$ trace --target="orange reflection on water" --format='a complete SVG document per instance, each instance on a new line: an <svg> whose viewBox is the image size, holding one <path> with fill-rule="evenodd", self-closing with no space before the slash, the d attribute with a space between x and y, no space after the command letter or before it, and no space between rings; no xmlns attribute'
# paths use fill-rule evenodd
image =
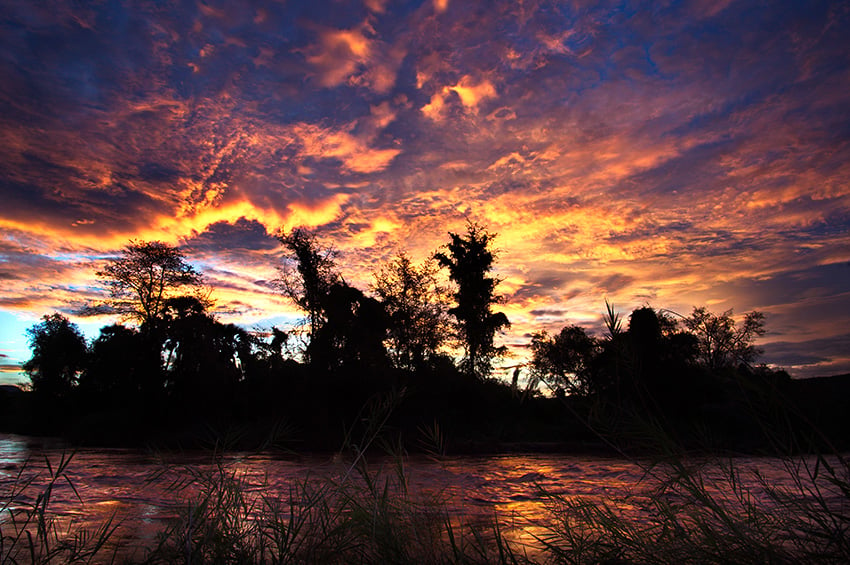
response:
<svg viewBox="0 0 850 565"><path fill-rule="evenodd" d="M153 454L131 450L81 450L75 453L63 478L53 483L49 511L60 531L71 532L80 527L92 532L111 520L118 526L113 537L122 555L141 555L156 542L156 536L209 486L216 490L231 480L246 502L247 521L261 519L267 503L279 501L283 520L311 503L308 494L320 493L322 505L358 503L364 508L385 503L399 520L423 521L447 537L446 524L453 528L453 535L472 536L470 528L492 541L498 533L518 551L533 556L541 553L545 541L563 545L567 526L577 535L592 534L592 522L582 518L583 506L605 505L617 515L635 523L649 523L650 494L668 470L610 457L549 454L448 457L437 460L417 456L373 458L362 469L343 457L311 456L283 459L270 454L232 454L215 458L209 453L173 454L168 461ZM12 512L24 517L50 482L49 460L53 469L63 455L61 446L0 434L0 506L0 526L7 530ZM736 481L745 481L749 500L768 505L768 499L758 499L761 485L747 469L756 469L774 488L784 485L793 490L793 477L776 459L740 458L736 463ZM692 462L718 501L728 497L722 466L700 468L701 462ZM665 496L687 501L686 494L668 490Z"/></svg>

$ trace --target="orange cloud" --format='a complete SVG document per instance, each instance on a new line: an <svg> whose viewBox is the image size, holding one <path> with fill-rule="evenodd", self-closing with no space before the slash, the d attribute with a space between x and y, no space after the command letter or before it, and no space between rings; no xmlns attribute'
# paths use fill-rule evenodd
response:
<svg viewBox="0 0 850 565"><path fill-rule="evenodd" d="M386 10L386 5L388 0L364 0L364 3L369 10L375 13L383 14Z"/></svg>
<svg viewBox="0 0 850 565"><path fill-rule="evenodd" d="M363 28L353 30L324 30L319 35L319 43L311 50L313 54L307 55L307 61L319 71L319 80L321 85L325 87L333 87L343 83L358 70L359 66L368 62L371 52L372 41L363 34Z"/></svg>
<svg viewBox="0 0 850 565"><path fill-rule="evenodd" d="M456 93L462 105L468 112L477 113L480 104L487 100L497 98L498 95L494 86L487 80L476 82L469 76L464 76L457 84L443 87L440 91L432 95L430 102L420 109L424 115L435 121L440 121L445 107L451 93Z"/></svg>
<svg viewBox="0 0 850 565"><path fill-rule="evenodd" d="M318 33L318 42L307 50L307 62L317 71L320 85L327 88L335 87L345 83L368 88L378 93L388 93L395 84L399 67L407 52L401 45L389 46L375 38L375 31L367 21L357 27L352 29L321 29ZM371 8L376 8L380 5L376 3Z"/></svg>
<svg viewBox="0 0 850 565"><path fill-rule="evenodd" d="M335 220L340 216L342 206L350 199L349 195L343 194L336 194L316 204L297 203L293 203L288 206L290 213L283 222L279 224L293 227L298 226L314 227L327 224Z"/></svg>
<svg viewBox="0 0 850 565"><path fill-rule="evenodd" d="M312 157L326 159L339 159L347 171L358 173L369 173L378 172L386 169L395 157L401 153L401 149L390 148L380 149L369 147L368 143L356 137L344 129L340 130L327 129L311 124L299 124L293 127L293 134L303 148L302 155Z"/></svg>

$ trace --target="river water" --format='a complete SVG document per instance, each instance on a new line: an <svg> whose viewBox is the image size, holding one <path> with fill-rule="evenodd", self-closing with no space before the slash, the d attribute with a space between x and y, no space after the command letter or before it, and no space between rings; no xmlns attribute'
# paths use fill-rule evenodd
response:
<svg viewBox="0 0 850 565"><path fill-rule="evenodd" d="M410 492L417 496L438 496L453 517L470 522L497 517L511 541L534 546L536 535L552 526L551 497L612 504L622 512L641 520L640 511L633 503L650 494L657 485L657 467L647 472L648 463L612 457L556 454L511 454L507 455L444 457L437 460L418 455L400 458L373 458L368 462L373 472L392 476L401 463ZM51 495L50 511L63 525L93 529L113 516L119 523L117 534L128 545L141 548L154 544L156 533L178 514L193 489L176 490L174 483L194 472L216 471L218 465L239 477L245 491L285 498L292 484L306 480L357 480L349 458L320 455L289 457L263 453L230 453L215 460L209 453L156 453L135 449L76 449L62 479L57 481ZM10 514L33 503L64 456L71 454L61 443L0 433L0 508L6 507L0 518L0 527L8 526ZM784 461L769 458L744 457L734 460L739 480L745 482L751 498L763 496L763 484L795 490L795 474ZM722 495L729 483L720 480L712 487ZM15 493L13 489L32 481L24 491Z"/></svg>

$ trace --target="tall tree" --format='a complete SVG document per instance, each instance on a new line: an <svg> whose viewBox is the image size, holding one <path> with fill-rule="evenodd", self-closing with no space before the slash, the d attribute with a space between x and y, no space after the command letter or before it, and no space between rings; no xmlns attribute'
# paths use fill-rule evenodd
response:
<svg viewBox="0 0 850 565"><path fill-rule="evenodd" d="M488 276L493 267L495 256L490 246L495 236L476 223L469 222L465 236L449 232L451 240L447 247L448 252L437 252L434 256L440 266L448 268L450 278L456 285L456 291L453 296L457 305L448 311L456 319L458 332L464 348L464 358L461 365L464 372L485 379L492 372L492 359L504 354L506 348L493 346L496 332L508 327L510 323L504 313L492 311L492 306L504 300L494 292L500 279Z"/></svg>
<svg viewBox="0 0 850 565"><path fill-rule="evenodd" d="M115 324L101 328L99 336L90 344L88 365L80 378L80 391L87 399L95 403L114 402L124 406L128 403L139 405L156 397L163 390L162 354L159 343L149 335L131 327Z"/></svg>
<svg viewBox="0 0 850 565"><path fill-rule="evenodd" d="M419 266L414 265L407 255L402 252L378 272L374 273L373 289L380 299L387 314L389 326L388 339L390 354L395 366L409 370L423 366L431 356L437 353L447 338L449 330L444 293L436 279L436 269L431 260Z"/></svg>
<svg viewBox="0 0 850 565"><path fill-rule="evenodd" d="M293 302L307 314L311 341L317 335L326 319L325 313L327 298L331 289L340 279L334 264L334 251L330 249L322 249L319 244L315 235L304 228L296 228L288 233L281 233L278 238L288 252L281 270L283 275L279 281L284 292Z"/></svg>
<svg viewBox="0 0 850 565"><path fill-rule="evenodd" d="M131 241L124 249L121 256L113 259L97 274L107 282L112 299L111 304L115 310L137 320L144 326L152 326L161 316L165 302L169 298L182 293L189 287L196 293L200 291L202 283L201 276L185 260L179 249L159 241L146 242L142 241Z"/></svg>
<svg viewBox="0 0 850 565"><path fill-rule="evenodd" d="M33 356L22 366L30 378L34 392L50 397L59 398L67 395L77 382L78 375L85 366L87 354L86 341L78 327L59 313L43 316L41 322L30 327L27 332Z"/></svg>

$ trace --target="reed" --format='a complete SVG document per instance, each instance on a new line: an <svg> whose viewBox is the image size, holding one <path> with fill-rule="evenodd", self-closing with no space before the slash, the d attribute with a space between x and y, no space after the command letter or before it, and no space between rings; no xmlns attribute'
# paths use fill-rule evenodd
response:
<svg viewBox="0 0 850 565"><path fill-rule="evenodd" d="M757 469L748 465L749 457L708 451L687 451L665 428L663 420L650 417L651 411L621 410L610 429L630 429L630 435L598 433L615 450L620 445L639 446L640 457L631 456L625 448L618 453L643 468L643 479L629 492L610 500L596 501L561 496L541 490L540 495L546 500L549 518L538 527L535 536L551 562L576 564L616 562L621 563L850 563L850 462L801 417L787 399L776 399L784 405L776 411L788 417L778 419L752 414L771 446L763 456L784 473L785 480L777 484Z"/></svg>
<svg viewBox="0 0 850 565"><path fill-rule="evenodd" d="M152 547L121 553L114 519L88 532L51 513L50 499L60 483L77 493L67 471L73 457L64 455L57 464L45 461L45 475L39 478L24 465L4 495L0 513L0 565L19 563L107 563L111 562L276 564L281 563L683 563L850 563L850 463L839 453L776 456L773 461L782 466L789 480L779 485L745 465L746 458L688 453L676 446L657 421L643 421L640 438L656 442L655 458L633 459L643 467L643 478L631 491L607 500L596 501L539 491L549 513L540 524L495 514L487 521L468 521L451 513L443 496L411 491L406 453L386 423L399 398L390 394L370 402L352 426L338 458L340 466L330 475L311 475L290 483L284 495L268 494L268 478L258 478L219 453L208 466L164 467L151 481L165 481L181 504L177 518L162 529ZM535 547L525 547L506 533L508 526L535 540ZM442 445L442 435L435 424L425 438Z"/></svg>
<svg viewBox="0 0 850 565"><path fill-rule="evenodd" d="M263 484L257 485L245 473L229 469L220 457L207 471L191 467L179 468L171 486L178 495L192 488L196 493L189 497L178 519L160 534L158 543L147 557L146 563L331 563L518 563L527 561L502 534L497 517L486 523L466 523L449 513L441 496L410 492L402 444L393 439L386 426L387 418L397 404L400 392L374 398L358 416L339 454L339 462L345 462L336 475L307 477L291 483L285 497L267 496ZM375 451L381 454L382 465L369 464L369 454Z"/></svg>
<svg viewBox="0 0 850 565"><path fill-rule="evenodd" d="M27 563L43 565L55 563L109 563L114 562L119 544L108 545L117 527L114 516L93 530L77 526L70 520L63 520L51 511L51 499L60 482L67 485L82 505L82 500L67 471L74 455L63 454L55 464L45 457L45 467L46 475L33 469L34 465L29 461L22 465L2 496L0 504L0 565Z"/></svg>

